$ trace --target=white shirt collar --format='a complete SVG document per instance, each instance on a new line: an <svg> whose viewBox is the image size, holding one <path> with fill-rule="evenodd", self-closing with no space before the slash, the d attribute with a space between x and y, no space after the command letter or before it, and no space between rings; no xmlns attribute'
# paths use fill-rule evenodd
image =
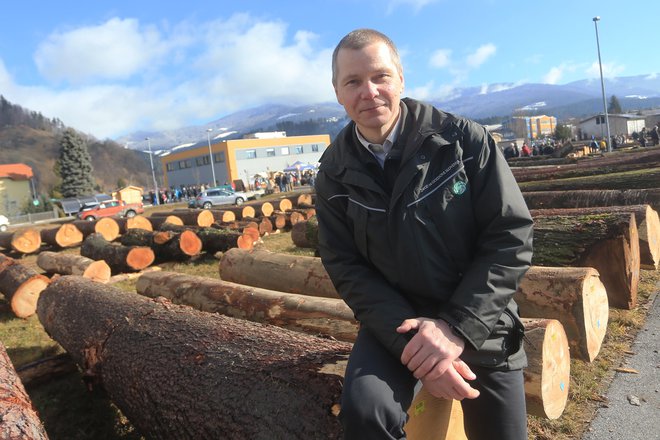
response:
<svg viewBox="0 0 660 440"><path fill-rule="evenodd" d="M400 111L397 120L393 128L385 140L382 145L376 144L382 146L383 152L374 152L369 146L374 144L371 143L362 136L358 129L357 124L355 125L355 129L358 139L363 146L365 148L374 156L383 168L385 159L391 150L399 135L401 124L401 113Z"/></svg>

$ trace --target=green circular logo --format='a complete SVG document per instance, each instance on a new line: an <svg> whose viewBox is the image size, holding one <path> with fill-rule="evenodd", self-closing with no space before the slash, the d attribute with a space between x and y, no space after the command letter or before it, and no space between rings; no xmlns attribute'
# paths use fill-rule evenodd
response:
<svg viewBox="0 0 660 440"><path fill-rule="evenodd" d="M461 181L457 181L453 184L452 189L452 193L455 195L459 195L463 194L466 190L467 186L465 182Z"/></svg>

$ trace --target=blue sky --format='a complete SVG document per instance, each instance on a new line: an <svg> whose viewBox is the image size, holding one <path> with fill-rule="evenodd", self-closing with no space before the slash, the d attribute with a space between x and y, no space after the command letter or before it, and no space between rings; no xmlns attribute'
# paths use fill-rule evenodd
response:
<svg viewBox="0 0 660 440"><path fill-rule="evenodd" d="M313 1L267 0L218 1L190 0L179 2L140 0L42 2L34 0L4 1L0 9L0 93L12 102L61 120L66 124L100 138L113 138L138 130L163 130L205 123L241 109L268 103L304 104L334 100L330 72L331 52L341 37L354 28L371 27L387 33L399 47L403 61L407 95L423 99L449 99L457 87L478 86L485 93L495 93L503 84L541 83L562 84L579 79L599 79L595 31L592 18L597 15L604 73L606 77L641 75L656 76L660 71L659 32L660 8L656 0L640 0L625 3L606 0L505 1L483 0L326 0Z"/></svg>

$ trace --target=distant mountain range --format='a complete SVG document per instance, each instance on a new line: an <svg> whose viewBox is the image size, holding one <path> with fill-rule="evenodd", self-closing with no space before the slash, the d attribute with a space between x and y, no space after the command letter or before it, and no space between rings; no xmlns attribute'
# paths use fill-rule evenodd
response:
<svg viewBox="0 0 660 440"><path fill-rule="evenodd" d="M560 121L572 118L583 118L603 111L600 80L581 80L562 85L502 83L479 87L469 87L458 89L451 100L429 100L437 107L452 113L476 119L495 117L506 117L518 111L534 114L547 114L557 117ZM144 137L150 137L153 150L167 150L180 145L207 142L207 129L212 128L211 138L235 139L242 138L244 134L262 131L286 131L289 135L303 124L307 134L329 133L333 137L347 122L343 108L338 103L322 103L303 106L265 105L237 112L200 126L193 126L160 132L136 132L115 141L130 148L143 150L148 147ZM604 80L608 103L613 94L617 97L624 111L629 112L660 107L660 76L642 75Z"/></svg>

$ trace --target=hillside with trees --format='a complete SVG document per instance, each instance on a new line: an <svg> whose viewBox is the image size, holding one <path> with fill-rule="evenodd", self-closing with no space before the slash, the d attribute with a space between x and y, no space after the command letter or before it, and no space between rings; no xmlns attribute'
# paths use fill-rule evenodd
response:
<svg viewBox="0 0 660 440"><path fill-rule="evenodd" d="M61 197L59 191L61 180L57 173L58 167L57 162L60 155L60 146L67 127L58 119L48 119L39 113L27 110L17 105L12 104L0 95L0 163L24 163L33 169L35 186L38 194L53 197ZM145 187L149 184L151 175L148 156L141 152L124 148L112 140L98 140L91 136L69 129L76 133L86 147L92 164L91 172L93 191L109 193L121 186L132 185Z"/></svg>

